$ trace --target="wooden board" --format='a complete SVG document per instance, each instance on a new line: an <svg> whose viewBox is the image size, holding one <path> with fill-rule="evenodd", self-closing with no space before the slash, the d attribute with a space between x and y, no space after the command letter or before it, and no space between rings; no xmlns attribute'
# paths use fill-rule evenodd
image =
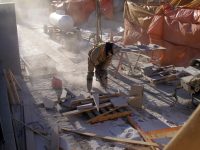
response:
<svg viewBox="0 0 200 150"><path fill-rule="evenodd" d="M99 119L97 118L101 118L101 117L111 113L120 108L117 108L119 107L112 109L109 111L102 114L100 114L93 118L87 121L89 123L91 123L93 121Z"/></svg>
<svg viewBox="0 0 200 150"><path fill-rule="evenodd" d="M90 120L89 123L93 124L94 123L103 122L104 121L111 120L123 117L125 117L131 114L133 112L131 111L125 111L123 112L119 112L112 114L103 115L96 118L96 117Z"/></svg>
<svg viewBox="0 0 200 150"><path fill-rule="evenodd" d="M62 128L62 131L66 133L70 133L69 132L85 136L93 137L94 138L98 138L104 140L115 142L130 144L137 145L146 146L150 146L159 147L159 145L155 143L147 142L132 140L131 139L119 138L107 136L101 136L94 133L86 132L83 131L73 130L66 128Z"/></svg>
<svg viewBox="0 0 200 150"><path fill-rule="evenodd" d="M128 122L132 127L136 129L145 142L152 142L153 144L153 141L148 137L147 137L145 133L138 125L133 119L130 119L132 118L128 116L127 118ZM155 150L155 147L151 146L150 145L151 150Z"/></svg>
<svg viewBox="0 0 200 150"><path fill-rule="evenodd" d="M171 138L174 137L179 130L182 126L178 126L178 127L167 128L156 130L154 130L146 132L146 136L147 136L151 139L167 138Z"/></svg>

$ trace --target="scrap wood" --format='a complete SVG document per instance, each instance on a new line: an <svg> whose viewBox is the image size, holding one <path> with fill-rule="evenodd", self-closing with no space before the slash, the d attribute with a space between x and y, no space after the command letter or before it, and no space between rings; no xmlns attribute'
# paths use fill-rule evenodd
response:
<svg viewBox="0 0 200 150"><path fill-rule="evenodd" d="M90 122L91 124L105 121L110 120L116 119L119 118L125 117L132 114L132 111L126 111L124 112L119 112L112 114L103 115L99 117L95 118L97 117L91 119Z"/></svg>
<svg viewBox="0 0 200 150"><path fill-rule="evenodd" d="M139 126L133 119L132 120L130 116L127 117L128 122L132 127L136 129L145 142L152 142L153 144L153 142L146 134ZM151 146L149 147L153 150L155 150L155 147Z"/></svg>
<svg viewBox="0 0 200 150"><path fill-rule="evenodd" d="M80 105L84 103L87 104L85 103L89 103L93 102L93 98L85 98L87 99L83 99L73 100L71 103L71 105L74 106ZM109 101L110 98L120 96L120 94L118 93L114 93L116 94L111 94L107 95L99 96L100 103L106 102Z"/></svg>
<svg viewBox="0 0 200 150"><path fill-rule="evenodd" d="M87 122L90 123L94 120L95 120L110 113L111 113L120 108L121 107L116 107L116 108L109 110L109 111L102 114L98 115L94 118L88 120Z"/></svg>
<svg viewBox="0 0 200 150"><path fill-rule="evenodd" d="M178 127L167 128L156 130L154 130L146 132L146 136L151 139L157 139L161 138L170 137L170 138L174 137L179 130L182 126L176 126Z"/></svg>
<svg viewBox="0 0 200 150"><path fill-rule="evenodd" d="M74 110L63 113L62 114L62 115L66 115L67 116L68 115L72 115L81 114L81 113L90 111L96 109L96 108L94 105L93 107L88 109L82 110ZM109 102L105 103L101 104L100 103L99 108L108 107L106 106L110 106L113 104Z"/></svg>
<svg viewBox="0 0 200 150"><path fill-rule="evenodd" d="M66 133L70 133L69 132L85 136L96 138L109 141L123 143L137 145L146 146L150 146L159 147L159 145L155 143L147 142L139 141L128 139L119 138L107 136L101 136L94 133L81 131L75 130L77 131L70 129L66 128L62 128L62 131Z"/></svg>

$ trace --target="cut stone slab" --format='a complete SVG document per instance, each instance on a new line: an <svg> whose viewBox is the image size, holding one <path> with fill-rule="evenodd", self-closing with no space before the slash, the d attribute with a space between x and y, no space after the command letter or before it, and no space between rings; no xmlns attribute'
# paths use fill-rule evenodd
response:
<svg viewBox="0 0 200 150"><path fill-rule="evenodd" d="M66 99L67 93L68 92L64 89L63 88L62 93L60 97L62 99Z"/></svg>
<svg viewBox="0 0 200 150"><path fill-rule="evenodd" d="M115 97L117 98L113 98L110 100L114 107L117 107L128 106L128 99L125 97Z"/></svg>

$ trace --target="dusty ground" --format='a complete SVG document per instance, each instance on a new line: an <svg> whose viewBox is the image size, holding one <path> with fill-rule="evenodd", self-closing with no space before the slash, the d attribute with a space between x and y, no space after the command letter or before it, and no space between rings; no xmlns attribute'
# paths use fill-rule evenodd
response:
<svg viewBox="0 0 200 150"><path fill-rule="evenodd" d="M46 110L41 104L45 98L56 99L55 91L51 87L51 80L53 75L55 75L62 79L64 83L64 87L66 87L78 97L86 93L87 56L87 53L91 45L85 41L71 41L68 48L64 49L60 44L52 40L46 35L43 32L42 27L43 20L39 23L36 24L34 18L33 18L32 22L27 22L18 25L18 30L20 50L20 55L26 60L30 67L31 79L27 84L32 95L35 108L34 110L38 121L48 132L51 127L57 125L60 127L65 127L93 132L102 135L134 139L140 139L140 138L136 130L131 127L122 119L100 123L94 125L90 125L85 122L87 118L83 116L76 116L68 118L61 115L56 109L52 110ZM147 82L142 79L137 79L126 75L122 73L115 78L113 76L113 71L111 66L109 77L109 86L110 92L115 92L119 89L121 92L128 93L131 84L136 82L144 85L145 89L144 108L141 110L134 111L131 117L146 131L168 127L172 127L184 124L194 109L191 103L190 96L181 89L178 93L179 101L174 105L174 98L168 97L165 95L173 93L174 85L162 85L155 87L148 85ZM124 146L92 139L70 134L63 134L62 136L68 144L69 149L74 150L97 150L105 149L111 150L124 149ZM41 142L41 138L37 137L38 149L45 149L46 142ZM98 83L94 82L94 90L98 91L102 91ZM169 140L168 139L164 139L156 142L165 143Z"/></svg>

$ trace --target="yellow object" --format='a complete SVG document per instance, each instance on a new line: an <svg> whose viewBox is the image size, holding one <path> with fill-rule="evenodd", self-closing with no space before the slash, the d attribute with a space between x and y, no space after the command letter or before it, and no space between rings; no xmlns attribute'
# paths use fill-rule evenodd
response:
<svg viewBox="0 0 200 150"><path fill-rule="evenodd" d="M200 148L200 141L199 143L200 135L200 129L199 125L200 121L200 107L199 105L196 109L182 128L178 131L177 135L173 138L165 148L164 150L199 150Z"/></svg>

